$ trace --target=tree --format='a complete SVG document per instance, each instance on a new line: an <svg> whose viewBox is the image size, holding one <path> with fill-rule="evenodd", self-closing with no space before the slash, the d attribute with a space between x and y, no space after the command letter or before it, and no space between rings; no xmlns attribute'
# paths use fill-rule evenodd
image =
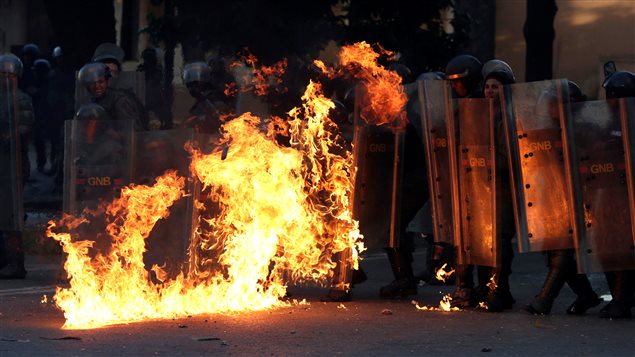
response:
<svg viewBox="0 0 635 357"><path fill-rule="evenodd" d="M533 0L527 2L527 15L524 27L524 34L526 42L526 68L525 81L538 81L552 78L553 74L552 70L553 52L553 41L555 37L554 20L558 9L555 0Z"/></svg>

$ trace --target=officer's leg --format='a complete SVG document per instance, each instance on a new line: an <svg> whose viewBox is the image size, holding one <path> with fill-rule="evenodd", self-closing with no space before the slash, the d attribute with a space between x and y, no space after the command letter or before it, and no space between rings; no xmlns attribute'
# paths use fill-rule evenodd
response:
<svg viewBox="0 0 635 357"><path fill-rule="evenodd" d="M627 271L618 271L605 273L612 296L612 300L600 310L599 316L603 318L629 318L632 316L631 309L634 303L635 279L635 270L631 270Z"/></svg>
<svg viewBox="0 0 635 357"><path fill-rule="evenodd" d="M572 315L582 315L589 309L599 305L602 301L594 291L586 275L577 273L577 268L574 261L572 261L572 265L570 269L571 273L566 282L577 296L576 300L567 308L566 313ZM570 250L572 255L575 254L575 250Z"/></svg>
<svg viewBox="0 0 635 357"><path fill-rule="evenodd" d="M510 291L509 278L511 274L511 266L514 255L512 245L511 243L512 235L504 235L501 241L501 266L498 268L491 268L491 277L492 281L495 285L491 286L487 293L486 302L488 306L488 311L493 312L499 312L507 309L511 309L513 304L515 301Z"/></svg>
<svg viewBox="0 0 635 357"><path fill-rule="evenodd" d="M549 315L554 301L570 274L571 261L574 259L569 250L553 250L547 252L549 271L542 288L531 304L526 307L527 311L533 314L538 314Z"/></svg>
<svg viewBox="0 0 635 357"><path fill-rule="evenodd" d="M412 270L412 254L414 243L413 235L409 233L403 233L400 238L400 244L399 248L387 248L386 250L392 271L395 279L389 284L380 289L380 297L385 298L402 298L411 295L417 294L417 283Z"/></svg>
<svg viewBox="0 0 635 357"><path fill-rule="evenodd" d="M6 265L0 270L0 279L23 279L26 275L26 271L24 265L24 255L22 237L22 232L18 231L5 231L3 237Z"/></svg>

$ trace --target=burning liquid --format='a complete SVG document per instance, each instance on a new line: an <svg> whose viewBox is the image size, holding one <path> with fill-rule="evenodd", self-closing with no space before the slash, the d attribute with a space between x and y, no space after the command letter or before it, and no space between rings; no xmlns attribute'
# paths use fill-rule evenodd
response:
<svg viewBox="0 0 635 357"><path fill-rule="evenodd" d="M353 220L350 199L354 186L355 169L350 151L340 138L337 126L327 115L335 104L322 95L319 83L309 83L303 98L303 106L290 110L285 129L289 135L290 146L282 146L275 141L274 118L264 120L248 113L223 124L223 136L216 149L208 155L192 148L191 172L215 198L215 202L198 201L198 208L217 207L217 212L197 227L189 251L188 269L172 279L160 266L152 266L156 281L144 265L145 241L158 221L168 216L172 205L184 196L185 178L172 171L157 178L154 185L132 185L122 190L121 197L105 206L107 238L111 240L110 251L94 254L95 237L78 237L71 233L90 218L65 216L60 222L50 222L47 234L61 244L67 256L65 267L70 283L70 288L58 288L54 300L66 317L65 329L94 328L111 324L198 314L262 310L288 304L280 299L286 295L287 284L314 282L325 284L332 279L339 254L347 257L343 263L356 268L363 245L357 222ZM404 119L404 96L399 95L383 99L383 105L371 107L364 112L366 119L380 118L377 123L384 124ZM375 64L368 77L362 77L366 87L390 88L403 95L403 89L386 70ZM362 45L359 57L368 54L368 48ZM402 106L385 105L395 100ZM382 84L382 78L388 78L391 84ZM337 288L349 289L345 282ZM350 62L351 55L341 57ZM383 111L372 114L375 107ZM386 98L392 92L382 92Z"/></svg>

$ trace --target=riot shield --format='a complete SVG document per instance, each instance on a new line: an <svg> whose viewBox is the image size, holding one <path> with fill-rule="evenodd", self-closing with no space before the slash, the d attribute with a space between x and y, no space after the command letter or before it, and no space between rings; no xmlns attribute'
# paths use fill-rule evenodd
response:
<svg viewBox="0 0 635 357"><path fill-rule="evenodd" d="M509 149L509 160L516 221L516 231L518 235L520 252L540 251L573 248L573 224L570 213L572 204L569 197L562 143L562 133L560 129L561 116L564 116L563 102L568 102L568 85L566 80L554 80L514 84L506 87L503 93L505 134Z"/></svg>
<svg viewBox="0 0 635 357"><path fill-rule="evenodd" d="M454 101L454 114L456 118L458 136L449 136L448 144L456 151L457 177L452 177L452 182L457 185L455 189L458 193L458 201L455 205L459 210L460 232L456 246L458 250L458 264L471 264L494 267L498 266L499 260L498 240L499 236L496 214L496 141L492 101L484 99L460 99Z"/></svg>
<svg viewBox="0 0 635 357"><path fill-rule="evenodd" d="M17 85L15 76L0 75L0 132L2 149L0 155L0 199L3 203L2 213L0 216L0 230L18 231L22 230L24 218L23 200L22 193L22 172L20 138L18 130Z"/></svg>
<svg viewBox="0 0 635 357"><path fill-rule="evenodd" d="M197 210L195 208L194 197L198 197L199 189L198 180L193 180L189 169L190 161L190 155L185 148L187 143L197 140L193 129L181 129L177 130L147 131L135 133L135 146L133 158L133 176L132 183L152 186L157 178L169 170L176 171L179 177L186 177L185 195L170 207L169 215L156 223L146 241L147 250L144 256L144 261L148 270L155 264L162 268L168 278L174 278L188 267L188 252L193 232L196 227ZM154 279L161 280L165 277L157 277L155 272Z"/></svg>
<svg viewBox="0 0 635 357"><path fill-rule="evenodd" d="M419 101L421 105L421 118L426 156L429 188L433 225L433 237L435 242L440 243L455 244L454 232L453 205L455 192L451 180L451 169L448 142L448 135L447 118L451 116L451 93L450 88L446 81L436 80L418 81L419 89Z"/></svg>
<svg viewBox="0 0 635 357"><path fill-rule="evenodd" d="M355 182L354 203L354 216L359 222L361 232L364 237L364 245L368 248L374 248L397 247L399 243L399 211L400 189L399 185L402 171L402 163L400 159L403 155L404 143L404 132L395 133L389 127L368 125L361 118L355 117L355 133L353 145L353 152L357 165L357 173Z"/></svg>
<svg viewBox="0 0 635 357"><path fill-rule="evenodd" d="M83 121L72 120L65 123L64 212L75 215L80 214L84 209L97 210L103 201L109 201L116 197L120 189L131 182L132 172L132 154L134 146L134 123L130 121L89 120Z"/></svg>
<svg viewBox="0 0 635 357"><path fill-rule="evenodd" d="M143 72L131 71L122 71L113 83L114 88L125 90L134 93L145 106L146 94L145 89L146 91L145 75ZM75 112L83 105L91 102L91 98L90 94L83 84L76 80L75 91Z"/></svg>
<svg viewBox="0 0 635 357"><path fill-rule="evenodd" d="M635 253L633 241L633 224L628 192L633 190L633 186L628 184L625 155L627 148L623 133L628 132L621 126L628 123L624 101L591 101L571 104L568 108L570 120L561 124L565 133L566 154L571 180L575 223L576 241L579 268L581 272L613 271L635 269Z"/></svg>

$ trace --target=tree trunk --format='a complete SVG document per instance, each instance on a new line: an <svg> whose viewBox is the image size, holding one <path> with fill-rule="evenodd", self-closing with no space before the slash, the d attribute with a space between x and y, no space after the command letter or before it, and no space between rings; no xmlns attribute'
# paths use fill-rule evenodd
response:
<svg viewBox="0 0 635 357"><path fill-rule="evenodd" d="M524 27L524 34L526 42L526 69L525 78L526 82L552 79L553 75L552 63L553 61L553 41L555 37L554 21L558 7L555 0L527 0L527 15Z"/></svg>

